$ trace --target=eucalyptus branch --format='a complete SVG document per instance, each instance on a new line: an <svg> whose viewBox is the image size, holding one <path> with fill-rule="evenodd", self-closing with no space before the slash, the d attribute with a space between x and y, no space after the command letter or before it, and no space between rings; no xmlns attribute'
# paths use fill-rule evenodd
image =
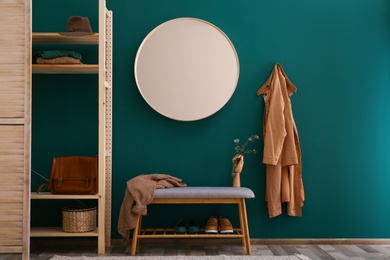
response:
<svg viewBox="0 0 390 260"><path fill-rule="evenodd" d="M238 155L250 154L251 153L255 154L257 153L256 149L245 150L247 149L245 148L249 145L248 144L257 140L259 140L259 136L255 134L253 134L245 141L243 145L240 146L240 140L238 139L234 139L234 143L236 144L235 149L236 153L236 157ZM240 160L233 160L232 173L233 178L236 174L235 170L238 165L239 161Z"/></svg>
<svg viewBox="0 0 390 260"><path fill-rule="evenodd" d="M236 144L235 148L236 154L241 154L241 155L253 153L255 154L257 153L256 149L254 149L246 150L246 148L249 143L249 142L253 142L257 140L259 140L259 136L255 134L254 134L248 138L241 147L239 144L240 143L240 139L234 139L234 143Z"/></svg>

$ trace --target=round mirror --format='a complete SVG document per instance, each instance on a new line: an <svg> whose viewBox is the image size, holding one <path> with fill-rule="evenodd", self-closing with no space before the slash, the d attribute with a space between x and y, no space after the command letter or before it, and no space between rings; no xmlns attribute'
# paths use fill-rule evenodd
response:
<svg viewBox="0 0 390 260"><path fill-rule="evenodd" d="M135 60L135 77L138 88L145 101L155 110L168 118L184 121L192 121L205 118L219 111L228 101L234 93L239 77L239 63L237 54L233 45L227 36L217 27L205 21L193 18L178 18L163 23L150 32L140 45Z"/></svg>

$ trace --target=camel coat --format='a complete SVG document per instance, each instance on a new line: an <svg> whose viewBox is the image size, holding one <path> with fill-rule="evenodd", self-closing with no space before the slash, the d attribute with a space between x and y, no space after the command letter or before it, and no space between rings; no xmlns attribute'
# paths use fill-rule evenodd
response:
<svg viewBox="0 0 390 260"><path fill-rule="evenodd" d="M263 95L265 104L263 124L264 149L263 156L263 163L266 164L266 199L269 217L276 217L282 213L282 203L287 202L287 214L291 216L301 216L304 199L304 191L302 178L301 153L297 130L293 116L290 97L297 89L287 77L280 64L276 63L271 75L265 84L258 90L257 95Z"/></svg>

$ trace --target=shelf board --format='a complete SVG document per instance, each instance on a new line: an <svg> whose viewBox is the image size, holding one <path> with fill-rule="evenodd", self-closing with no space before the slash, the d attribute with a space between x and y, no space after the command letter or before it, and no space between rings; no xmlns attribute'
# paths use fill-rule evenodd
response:
<svg viewBox="0 0 390 260"><path fill-rule="evenodd" d="M93 195L64 195L52 194L49 192L39 192L41 193L32 192L31 195L31 199L99 199L100 197L100 195L99 194Z"/></svg>
<svg viewBox="0 0 390 260"><path fill-rule="evenodd" d="M74 64L33 64L32 67L32 73L35 74L98 74L99 69L99 65L95 64L82 64L78 65Z"/></svg>
<svg viewBox="0 0 390 260"><path fill-rule="evenodd" d="M36 32L32 32L32 44L98 44L99 42L99 34L95 33L91 35L81 36L68 36L57 33Z"/></svg>
<svg viewBox="0 0 390 260"><path fill-rule="evenodd" d="M30 233L30 237L97 237L98 235L98 228L91 232L74 233L64 232L61 227L31 227Z"/></svg>

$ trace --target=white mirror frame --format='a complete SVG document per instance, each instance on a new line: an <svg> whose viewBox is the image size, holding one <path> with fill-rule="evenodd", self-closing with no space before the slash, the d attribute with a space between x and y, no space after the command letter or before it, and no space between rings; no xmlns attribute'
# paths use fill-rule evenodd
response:
<svg viewBox="0 0 390 260"><path fill-rule="evenodd" d="M239 62L237 53L230 39L217 27L206 21L194 18L177 18L166 22L158 26L147 35L141 44L136 55L134 70L136 82L139 90L146 102L157 112L171 119L183 121L195 121L211 116L222 108L229 100L233 94L237 85L239 76Z"/></svg>

